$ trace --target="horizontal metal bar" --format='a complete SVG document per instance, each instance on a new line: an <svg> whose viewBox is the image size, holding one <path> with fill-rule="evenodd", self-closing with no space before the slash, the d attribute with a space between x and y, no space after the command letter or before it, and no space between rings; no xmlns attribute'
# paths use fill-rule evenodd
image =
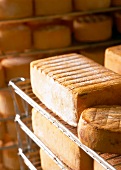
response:
<svg viewBox="0 0 121 170"><path fill-rule="evenodd" d="M23 131L31 138L34 142L48 154L59 167L63 170L67 170L66 166L50 151L45 145L45 144L42 143L34 134L21 120L19 115L16 115L15 120L17 122L18 122Z"/></svg>
<svg viewBox="0 0 121 170"><path fill-rule="evenodd" d="M44 109L31 98L22 91L14 82L17 82L22 79L17 80L19 79L15 79L11 81L10 81L9 85L11 85L14 89L16 93L20 96L33 107L38 111L52 123L68 137L73 141L82 149L90 156L103 166L105 168L108 170L114 170L116 169L105 160L101 157L95 152L81 143L77 136L76 136L68 129L61 123L51 115ZM28 133L30 137L31 138L33 139L34 138L38 145L39 143L40 145L40 140L34 136L33 135L33 134L29 129L30 134ZM20 122L20 118L16 117L17 120L21 126L21 127L25 126L21 120ZM26 129L27 131L25 131L25 132L29 131Z"/></svg>

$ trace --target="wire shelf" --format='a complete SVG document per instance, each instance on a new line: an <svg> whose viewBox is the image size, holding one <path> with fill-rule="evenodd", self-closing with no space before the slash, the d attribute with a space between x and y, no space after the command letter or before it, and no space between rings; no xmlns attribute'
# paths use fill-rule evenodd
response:
<svg viewBox="0 0 121 170"><path fill-rule="evenodd" d="M92 14L96 13L99 14L97 13L102 13L113 12L121 10L121 6L116 6L118 7L111 7L99 9L90 10L80 11L73 11L69 13L60 14L43 16L36 16L24 18L13 19L5 20L0 20L0 22L1 24L6 23L17 23L35 21L45 20L56 19L65 17L69 16L67 17L74 17L82 15Z"/></svg>
<svg viewBox="0 0 121 170"><path fill-rule="evenodd" d="M9 82L9 86L13 88L11 89L20 96L24 100L30 105L38 111L55 126L61 131L69 138L74 142L90 156L105 168L105 169L110 170L116 170L115 166L116 165L111 163L111 159L114 157L110 156L110 159L106 159L101 153L98 153L92 150L81 143L77 136L77 134L73 133L73 129L76 127L73 127L70 129L67 128L66 125L59 121L53 116L52 112L49 112L47 108L46 110L45 107L40 101L33 93L31 88L31 84L29 79L19 78L15 78L17 79L14 79ZM28 134L30 138L32 138L37 145L41 147L41 142L33 133L30 129L32 128L29 128L31 125L27 128L26 126L26 122L25 125L18 114L16 116L16 120L23 130ZM114 155L117 157L121 157L121 155ZM118 164L121 164L121 159L119 163L118 161ZM64 168L63 166L62 169Z"/></svg>
<svg viewBox="0 0 121 170"><path fill-rule="evenodd" d="M110 39L102 42L84 43L77 42L73 42L71 46L67 47L54 49L42 50L32 49L26 50L22 52L5 52L1 51L0 54L0 59L4 58L9 57L12 55L14 57L21 56L36 55L41 55L39 54L48 55L49 53L49 56L52 55L60 53L69 53L75 51L79 51L84 49L98 47L109 46L121 44L121 35L119 34L115 36L114 36Z"/></svg>

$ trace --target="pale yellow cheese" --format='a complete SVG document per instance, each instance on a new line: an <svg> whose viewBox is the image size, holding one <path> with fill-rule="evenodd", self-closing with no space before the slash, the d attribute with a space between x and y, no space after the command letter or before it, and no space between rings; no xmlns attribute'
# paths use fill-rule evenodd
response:
<svg viewBox="0 0 121 170"><path fill-rule="evenodd" d="M7 24L3 23L5 24L0 24L0 48L3 52L16 51L23 51L27 49L30 49L31 47L31 32L30 28L26 25L22 24Z"/></svg>
<svg viewBox="0 0 121 170"><path fill-rule="evenodd" d="M45 50L50 49L63 48L69 46L71 43L71 31L69 27L68 26L58 25L52 25L50 26L46 26L42 28L36 29L33 34L34 43L34 47L37 49Z"/></svg>
<svg viewBox="0 0 121 170"><path fill-rule="evenodd" d="M67 13L72 11L72 0L65 0L67 1L63 0L60 1L56 0L45 0L47 1L43 0L35 0L35 15L49 15L60 14Z"/></svg>
<svg viewBox="0 0 121 170"><path fill-rule="evenodd" d="M62 162L66 164L69 168L77 170L92 170L93 166L92 168L93 159L86 153L74 142L56 127L51 123L50 123L48 119L44 118L41 114L34 109L32 111L32 125L35 135L52 151ZM68 125L59 118L56 115L57 120L62 121L60 122L66 126L70 131L71 129L76 136L77 130L77 129ZM42 105L49 113L51 113L49 110Z"/></svg>
<svg viewBox="0 0 121 170"><path fill-rule="evenodd" d="M110 6L111 2L111 0L90 0L92 1L88 0L74 0L74 5L76 10L91 10L95 9L108 8Z"/></svg>
<svg viewBox="0 0 121 170"><path fill-rule="evenodd" d="M61 166L60 168L59 165L58 166L50 156L49 158L49 156L44 150L40 149L40 157L42 170L49 170L47 169L52 170L61 170ZM72 170L69 168L65 165L65 166L67 169L68 170Z"/></svg>
<svg viewBox="0 0 121 170"><path fill-rule="evenodd" d="M96 15L90 15L82 16L78 18L75 20L74 21L73 26L74 32L74 36L77 41L84 42L94 42L103 41L108 39L111 38L112 34L112 18L108 16L102 14Z"/></svg>
<svg viewBox="0 0 121 170"><path fill-rule="evenodd" d="M0 20L15 19L20 18L29 17L33 15L33 7L32 0L26 0L28 1L22 0L0 0Z"/></svg>
<svg viewBox="0 0 121 170"><path fill-rule="evenodd" d="M121 45L116 45L118 46L113 46L106 49L105 51L105 55L104 66L109 69L119 74L121 74Z"/></svg>
<svg viewBox="0 0 121 170"><path fill-rule="evenodd" d="M82 111L86 108L97 105L106 104L110 105L113 104L121 104L121 76L109 70L90 59L80 54L72 53L70 54L60 55L46 58L38 60L32 62L30 67L31 71L31 77L30 75L31 80L32 90L35 95L51 110L58 115L64 120L73 126L77 126L78 121Z"/></svg>

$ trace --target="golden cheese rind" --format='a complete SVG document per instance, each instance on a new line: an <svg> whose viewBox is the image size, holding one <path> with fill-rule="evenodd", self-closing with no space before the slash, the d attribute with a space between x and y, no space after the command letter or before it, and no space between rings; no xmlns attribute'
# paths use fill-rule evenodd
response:
<svg viewBox="0 0 121 170"><path fill-rule="evenodd" d="M121 145L121 123L120 125L121 119L121 106L107 106L103 105L105 106L97 106L90 108L84 110L81 115L78 125L78 136L81 142L90 148L96 151L98 151L102 153L114 153L121 154Z"/></svg>

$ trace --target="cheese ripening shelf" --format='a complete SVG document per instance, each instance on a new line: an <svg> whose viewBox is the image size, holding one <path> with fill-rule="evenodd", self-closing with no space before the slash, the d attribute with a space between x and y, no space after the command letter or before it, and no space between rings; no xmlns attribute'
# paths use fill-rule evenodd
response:
<svg viewBox="0 0 121 170"><path fill-rule="evenodd" d="M78 135L73 134L73 129L75 127L72 127L72 129L69 130L66 125L63 124L59 121L51 114L46 110L45 111L45 107L43 107L41 102L38 99L32 92L30 80L28 79L21 78L17 78L13 80L12 79L9 83L9 85L13 90L13 91L22 97L23 100L33 107L41 114L47 119L57 128L63 133L78 146L82 149L90 156L95 160L102 166L106 169L114 170L116 169L112 166L115 164L111 164L109 163L104 159L100 156L100 154L95 152L87 147L81 143L77 136ZM30 129L30 123L29 126L27 124L24 120L25 119L21 119L20 115L17 114L16 117L16 121L21 128L28 134L31 139L35 141L38 145L42 143L41 142L38 138L37 139L31 130ZM28 128L26 127L28 126Z"/></svg>

